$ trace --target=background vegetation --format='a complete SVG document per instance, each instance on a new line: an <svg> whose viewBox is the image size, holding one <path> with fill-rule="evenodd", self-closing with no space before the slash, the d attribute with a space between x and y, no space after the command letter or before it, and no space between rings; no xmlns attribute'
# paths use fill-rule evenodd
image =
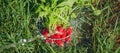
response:
<svg viewBox="0 0 120 53"><path fill-rule="evenodd" d="M38 16L35 12L39 6L39 5L41 1L39 0L0 0L0 53L120 53L120 0L79 0L73 5L79 7L73 12L75 12L77 16L76 18L72 18L70 19L71 25L72 26L74 30L72 35L73 37L72 41L68 44L63 47L60 47L52 45L53 46L44 43L44 41L39 38L39 36L36 31L36 22L38 18Z"/></svg>

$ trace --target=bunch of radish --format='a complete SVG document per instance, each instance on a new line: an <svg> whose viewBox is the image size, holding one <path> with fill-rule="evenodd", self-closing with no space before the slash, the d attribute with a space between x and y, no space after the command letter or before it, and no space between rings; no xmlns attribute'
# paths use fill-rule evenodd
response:
<svg viewBox="0 0 120 53"><path fill-rule="evenodd" d="M43 36L44 34L45 40L46 43L55 44L59 46L64 46L65 43L69 43L71 39L71 36L70 36L72 32L72 27L68 26L70 27L64 28L62 27L64 26L57 26L54 31L53 31L51 35L49 34L49 30L46 28L45 27L42 31Z"/></svg>

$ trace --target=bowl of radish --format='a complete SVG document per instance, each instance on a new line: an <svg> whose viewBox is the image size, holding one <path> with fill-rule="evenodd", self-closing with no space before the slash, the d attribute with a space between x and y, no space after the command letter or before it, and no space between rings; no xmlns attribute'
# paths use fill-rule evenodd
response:
<svg viewBox="0 0 120 53"><path fill-rule="evenodd" d="M36 22L37 30L38 33L46 44L50 44L54 45L54 44L58 46L64 46L64 45L69 43L71 40L71 35L73 30L71 26L66 26L65 28L63 24L56 25L54 28L55 29L51 31L47 28L42 26L42 22L45 22L42 20L40 20Z"/></svg>

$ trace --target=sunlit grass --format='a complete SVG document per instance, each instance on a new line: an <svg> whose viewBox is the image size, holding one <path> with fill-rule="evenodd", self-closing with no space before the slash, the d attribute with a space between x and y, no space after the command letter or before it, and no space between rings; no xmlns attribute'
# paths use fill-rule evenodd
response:
<svg viewBox="0 0 120 53"><path fill-rule="evenodd" d="M35 1L27 0L26 1L20 0L21 1L15 0L0 0L0 53L37 53L115 53L113 52L119 53L120 51L120 47L119 43L115 43L119 35L120 37L120 19L119 12L117 12L111 7L114 7L112 1L109 1L107 0L103 2L104 1L97 0L95 1L98 1L97 4L92 3L96 6L93 7L99 10L102 10L101 14L97 16L92 12L94 12L91 7L84 7L84 4L80 5L80 8L79 8L75 11L77 15L78 14L77 18L73 18L70 20L71 24L74 29L74 31L72 35L73 37L72 41L68 44L63 47L56 46L52 45L46 44L39 37L36 31L36 21L38 17L38 16L35 12L38 6L40 6L37 4L41 1L33 0ZM113 1L116 3L118 2Z"/></svg>

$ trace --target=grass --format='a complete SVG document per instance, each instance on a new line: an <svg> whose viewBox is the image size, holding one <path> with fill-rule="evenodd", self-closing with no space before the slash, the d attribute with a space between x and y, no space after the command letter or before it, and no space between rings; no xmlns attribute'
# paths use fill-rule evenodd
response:
<svg viewBox="0 0 120 53"><path fill-rule="evenodd" d="M77 10L76 11L77 15L78 14L77 18L73 19L70 20L72 27L73 25L74 31L72 35L74 37L71 42L64 47L60 47L52 45L53 46L44 43L38 35L36 31L36 24L37 16L35 12L38 5L40 1L36 0L32 1L33 0L0 0L0 53L119 53L120 51L120 44L119 40L120 34L120 14L119 10L120 6L120 1L112 0L114 1L106 0L92 0L95 1L91 4L97 9L102 10L101 14L97 16L95 15L94 14L92 9L88 7L87 8L82 5L79 6L82 7L80 6L84 7Z"/></svg>

